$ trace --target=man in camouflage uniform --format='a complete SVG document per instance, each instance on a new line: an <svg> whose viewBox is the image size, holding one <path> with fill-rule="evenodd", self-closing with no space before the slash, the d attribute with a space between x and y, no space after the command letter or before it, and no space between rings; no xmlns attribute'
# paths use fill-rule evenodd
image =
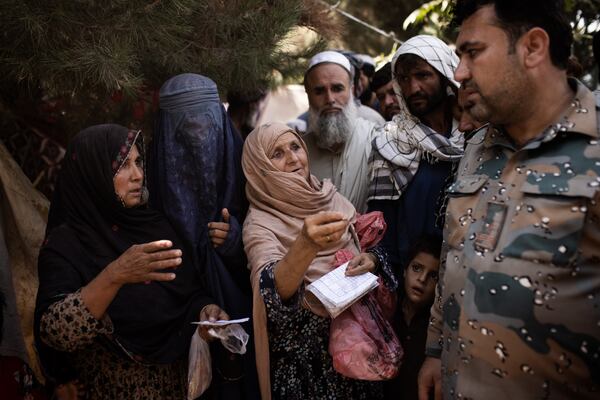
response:
<svg viewBox="0 0 600 400"><path fill-rule="evenodd" d="M424 400L433 388L437 399L515 399L600 399L600 207L598 203L600 179L600 100L579 82L567 79L565 69L572 39L570 27L562 14L562 2L550 0L513 1L458 0L454 18L460 26L457 47L461 60L454 76L470 93L471 113L476 119L491 122L470 138L455 181L448 191L449 200L444 233L446 252L428 334L427 357L419 376L420 399Z"/></svg>

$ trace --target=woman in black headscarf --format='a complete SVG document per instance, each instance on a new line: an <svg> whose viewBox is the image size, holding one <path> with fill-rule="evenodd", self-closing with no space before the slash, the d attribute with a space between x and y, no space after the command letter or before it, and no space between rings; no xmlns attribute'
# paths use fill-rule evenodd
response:
<svg viewBox="0 0 600 400"><path fill-rule="evenodd" d="M144 178L142 134L117 125L99 125L83 130L72 140L66 155L57 189L50 211L47 240L39 254L39 286L36 311L36 332L43 362L49 375L58 374L57 364L72 366L76 378L86 386L87 397L93 399L180 399L185 397L187 357L190 341L195 329L191 322L197 320L229 318L207 294L204 273L195 267L189 254L166 218L144 205L147 195Z"/></svg>

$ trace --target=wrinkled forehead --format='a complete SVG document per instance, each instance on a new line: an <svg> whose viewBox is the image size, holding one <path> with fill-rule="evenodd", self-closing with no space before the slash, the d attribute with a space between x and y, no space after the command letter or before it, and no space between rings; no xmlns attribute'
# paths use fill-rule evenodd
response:
<svg viewBox="0 0 600 400"><path fill-rule="evenodd" d="M289 141L290 141L290 136L292 136L292 140L294 138L290 132L286 131L278 134L268 139L267 146L263 147L265 153L268 157L276 148L281 147L281 145Z"/></svg>
<svg viewBox="0 0 600 400"><path fill-rule="evenodd" d="M394 71L396 76L401 75L409 75L417 71L425 70L428 71L437 71L425 60L419 56L415 54L410 53L406 53L399 56L396 62Z"/></svg>
<svg viewBox="0 0 600 400"><path fill-rule="evenodd" d="M297 143L306 150L305 145L299 134L290 128L287 130L278 134L270 144L269 148L266 149L266 154L269 155L277 148L293 142Z"/></svg>
<svg viewBox="0 0 600 400"><path fill-rule="evenodd" d="M247 138L244 147L244 152L248 152L248 157L253 157L258 156L258 153L263 153L268 154L274 147L277 141L283 136L289 133L293 135L305 147L303 141L298 133L285 124L277 122L264 124L256 128Z"/></svg>
<svg viewBox="0 0 600 400"><path fill-rule="evenodd" d="M305 76L305 86L310 87L317 85L317 84L342 82L347 84L351 82L351 76L350 72L340 65L335 63L326 62L317 65L308 70Z"/></svg>

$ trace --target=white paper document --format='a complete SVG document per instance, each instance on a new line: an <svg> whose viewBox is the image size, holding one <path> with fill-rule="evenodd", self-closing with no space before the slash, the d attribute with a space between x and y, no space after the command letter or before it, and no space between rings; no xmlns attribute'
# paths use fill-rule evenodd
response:
<svg viewBox="0 0 600 400"><path fill-rule="evenodd" d="M308 285L305 289L312 293L318 298L328 311L332 318L336 317L347 308L367 293L378 286L377 276L369 272L356 276L346 276L345 273L348 263L345 263Z"/></svg>
<svg viewBox="0 0 600 400"><path fill-rule="evenodd" d="M240 318L242 319L227 320L207 321L209 320L194 322L190 322L193 324L204 326L224 326L232 324L241 323L243 323L249 321L249 318Z"/></svg>

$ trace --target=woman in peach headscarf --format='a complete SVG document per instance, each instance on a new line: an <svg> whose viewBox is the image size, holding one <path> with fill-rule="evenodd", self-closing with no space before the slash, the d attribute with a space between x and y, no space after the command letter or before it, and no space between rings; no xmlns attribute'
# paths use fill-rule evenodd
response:
<svg viewBox="0 0 600 400"><path fill-rule="evenodd" d="M380 397L380 383L354 380L341 376L333 369L332 360L327 351L331 318L319 303L305 295L303 287L331 270L336 251L347 249L358 255L349 263L347 275L357 275L380 268L384 273L389 270L384 254L376 248L367 253L360 253L352 225L355 220L355 210L351 203L338 193L329 180L320 181L310 173L305 143L295 132L284 124L268 124L255 129L248 137L244 146L242 164L247 180L246 193L251 205L243 228L243 239L251 270L254 296L254 323L257 360L262 399L278 398L295 399L323 399L328 398L371 399Z"/></svg>

